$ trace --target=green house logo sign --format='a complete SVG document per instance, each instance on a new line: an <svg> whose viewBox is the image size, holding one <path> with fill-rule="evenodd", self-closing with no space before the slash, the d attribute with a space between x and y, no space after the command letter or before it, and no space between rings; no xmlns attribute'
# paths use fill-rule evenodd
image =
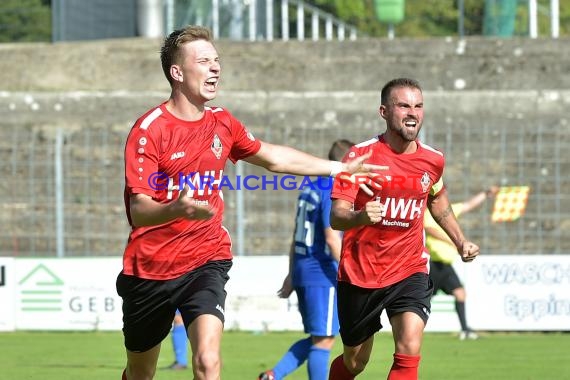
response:
<svg viewBox="0 0 570 380"><path fill-rule="evenodd" d="M62 310L62 295L63 281L48 268L43 264L39 264L22 279L19 283L21 289L21 310L27 312L56 312Z"/></svg>

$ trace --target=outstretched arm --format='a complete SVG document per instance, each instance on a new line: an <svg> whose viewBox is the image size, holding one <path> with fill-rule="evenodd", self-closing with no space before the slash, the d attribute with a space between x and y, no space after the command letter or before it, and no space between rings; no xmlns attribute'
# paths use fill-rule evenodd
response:
<svg viewBox="0 0 570 380"><path fill-rule="evenodd" d="M463 202L462 212L466 213L478 207L488 198L494 198L500 188L496 186L491 186L490 188L475 195L471 198Z"/></svg>
<svg viewBox="0 0 570 380"><path fill-rule="evenodd" d="M370 157L371 153L356 158L344 163L337 161L331 161L320 158L287 146L271 144L266 142L261 142L260 150L254 155L244 159L246 162L263 167L273 172L282 173L287 173L297 175L320 175L325 176L332 175L334 176L342 172L346 172L351 174L359 172L365 173L374 170L382 170L386 167L370 164L363 163Z"/></svg>
<svg viewBox="0 0 570 380"><path fill-rule="evenodd" d="M270 144L262 141L259 151L254 155L244 159L245 161L255 165L263 167L270 171L280 173L288 173L298 175L329 175L333 169L331 161L319 158L287 146Z"/></svg>
<svg viewBox="0 0 570 380"><path fill-rule="evenodd" d="M447 242L451 244L454 244L446 233L439 228L435 226L431 226L425 225L424 227L426 234L438 240Z"/></svg>

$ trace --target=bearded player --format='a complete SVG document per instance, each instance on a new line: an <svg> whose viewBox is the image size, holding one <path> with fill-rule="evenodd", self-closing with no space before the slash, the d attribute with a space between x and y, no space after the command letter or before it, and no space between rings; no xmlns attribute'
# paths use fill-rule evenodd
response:
<svg viewBox="0 0 570 380"><path fill-rule="evenodd" d="M391 325L395 345L392 366L388 375L389 380L417 380L423 332L430 313L430 301L433 287L428 276L429 256L424 246L423 217L427 206L434 218L455 245L463 261L470 262L479 254L479 247L465 238L451 208L441 177L444 169L444 157L442 153L420 142L417 138L424 116L422 88L415 79L399 78L390 81L382 89L379 113L386 123L386 131L377 137L354 146L346 157L350 159L372 153L368 162L386 167L382 174L385 178L383 185L372 197L353 186L338 186L336 181L332 194L331 227L344 232L338 279L338 313L344 350L330 365L329 379L348 380L363 372L371 354L375 333L381 329L380 315L385 309Z"/></svg>

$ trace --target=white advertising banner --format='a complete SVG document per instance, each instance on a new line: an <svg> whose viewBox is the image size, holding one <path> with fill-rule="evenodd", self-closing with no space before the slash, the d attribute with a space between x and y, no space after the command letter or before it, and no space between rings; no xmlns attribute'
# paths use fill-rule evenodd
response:
<svg viewBox="0 0 570 380"><path fill-rule="evenodd" d="M303 330L302 320L298 311L297 300L294 292L288 299L282 299L277 296L277 292L281 287L284 279L288 272L288 256L276 256L254 257L249 256L245 257L235 257L233 266L230 272L230 279L226 287L227 292L225 328L252 331L270 331L291 330L296 331Z"/></svg>
<svg viewBox="0 0 570 380"><path fill-rule="evenodd" d="M16 329L35 330L120 330L122 326L121 298L117 295L115 286L116 278L122 267L121 258L75 258L49 259L17 259L15 297Z"/></svg>
<svg viewBox="0 0 570 380"><path fill-rule="evenodd" d="M471 263L456 262L454 266L466 289L467 297L466 307L468 324L475 330L492 331L570 331L570 255L542 255L530 256L502 255L498 256L481 256ZM286 256L273 257L237 257L230 275L226 308L227 328L237 328L247 330L302 330L302 325L294 295L288 300L279 299L276 294L287 272L288 262ZM432 300L432 312L425 331L440 332L458 332L460 328L453 297L439 293ZM381 320L385 331L389 331L390 325L384 312Z"/></svg>
<svg viewBox="0 0 570 380"><path fill-rule="evenodd" d="M74 258L50 259L0 258L0 331L20 330L120 330L122 326L121 298L117 295L115 287L116 277L121 269L121 257L104 258ZM467 290L467 320L473 329L487 331L570 331L570 255L549 255L521 256L502 256L481 256L472 263L466 264L459 262L454 265ZM254 331L304 330L298 310L295 293L288 299L279 299L277 293L288 270L288 256L266 256L262 257L236 257L227 286L226 317L226 329ZM432 312L425 331L460 331L453 297L439 294L432 299ZM385 331L391 329L384 313L382 319Z"/></svg>
<svg viewBox="0 0 570 380"><path fill-rule="evenodd" d="M230 275L230 279L227 286L226 315L226 328L258 331L303 330L302 320L298 311L298 305L295 292L287 299L279 299L277 294L288 271L288 256L267 256L265 257L236 257ZM460 327L455 310L453 297L441 294L436 296L432 301L432 313L426 331L459 331ZM391 327L384 312L382 318L383 331L390 331Z"/></svg>
<svg viewBox="0 0 570 380"><path fill-rule="evenodd" d="M467 292L467 320L473 328L478 330L531 331L570 331L570 255L527 255L523 256L505 255L503 256L482 256L464 267L469 267L464 272L464 280Z"/></svg>
<svg viewBox="0 0 570 380"><path fill-rule="evenodd" d="M4 257L0 257L0 331L13 331L15 328L15 290L14 292L15 284L15 262L14 258Z"/></svg>

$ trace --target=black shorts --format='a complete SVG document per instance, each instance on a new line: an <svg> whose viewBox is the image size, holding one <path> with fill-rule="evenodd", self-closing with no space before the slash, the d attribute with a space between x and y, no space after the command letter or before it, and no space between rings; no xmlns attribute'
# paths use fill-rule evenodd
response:
<svg viewBox="0 0 570 380"><path fill-rule="evenodd" d="M434 296L440 289L444 292L450 296L454 290L463 287L459 278L457 274L452 265L440 262L430 261L430 272L429 276L434 284Z"/></svg>
<svg viewBox="0 0 570 380"><path fill-rule="evenodd" d="M345 282L338 282L338 311L340 326L340 334L344 345L352 347L362 343L382 328L380 316L385 308L389 318L397 314L407 311L415 312L427 323L430 312L431 305L430 301L433 287L428 275L423 273L416 273L395 284L383 288L375 289L362 288Z"/></svg>
<svg viewBox="0 0 570 380"><path fill-rule="evenodd" d="M118 275L116 284L117 292L123 299L123 330L125 346L128 350L135 352L145 352L160 343L170 332L175 312L178 308L181 314L187 329L191 322L199 316L205 314L216 315L223 323L226 294L225 285L229 278L228 273L232 265L232 260L223 260L210 262L184 275L172 280L149 280L122 274Z"/></svg>

